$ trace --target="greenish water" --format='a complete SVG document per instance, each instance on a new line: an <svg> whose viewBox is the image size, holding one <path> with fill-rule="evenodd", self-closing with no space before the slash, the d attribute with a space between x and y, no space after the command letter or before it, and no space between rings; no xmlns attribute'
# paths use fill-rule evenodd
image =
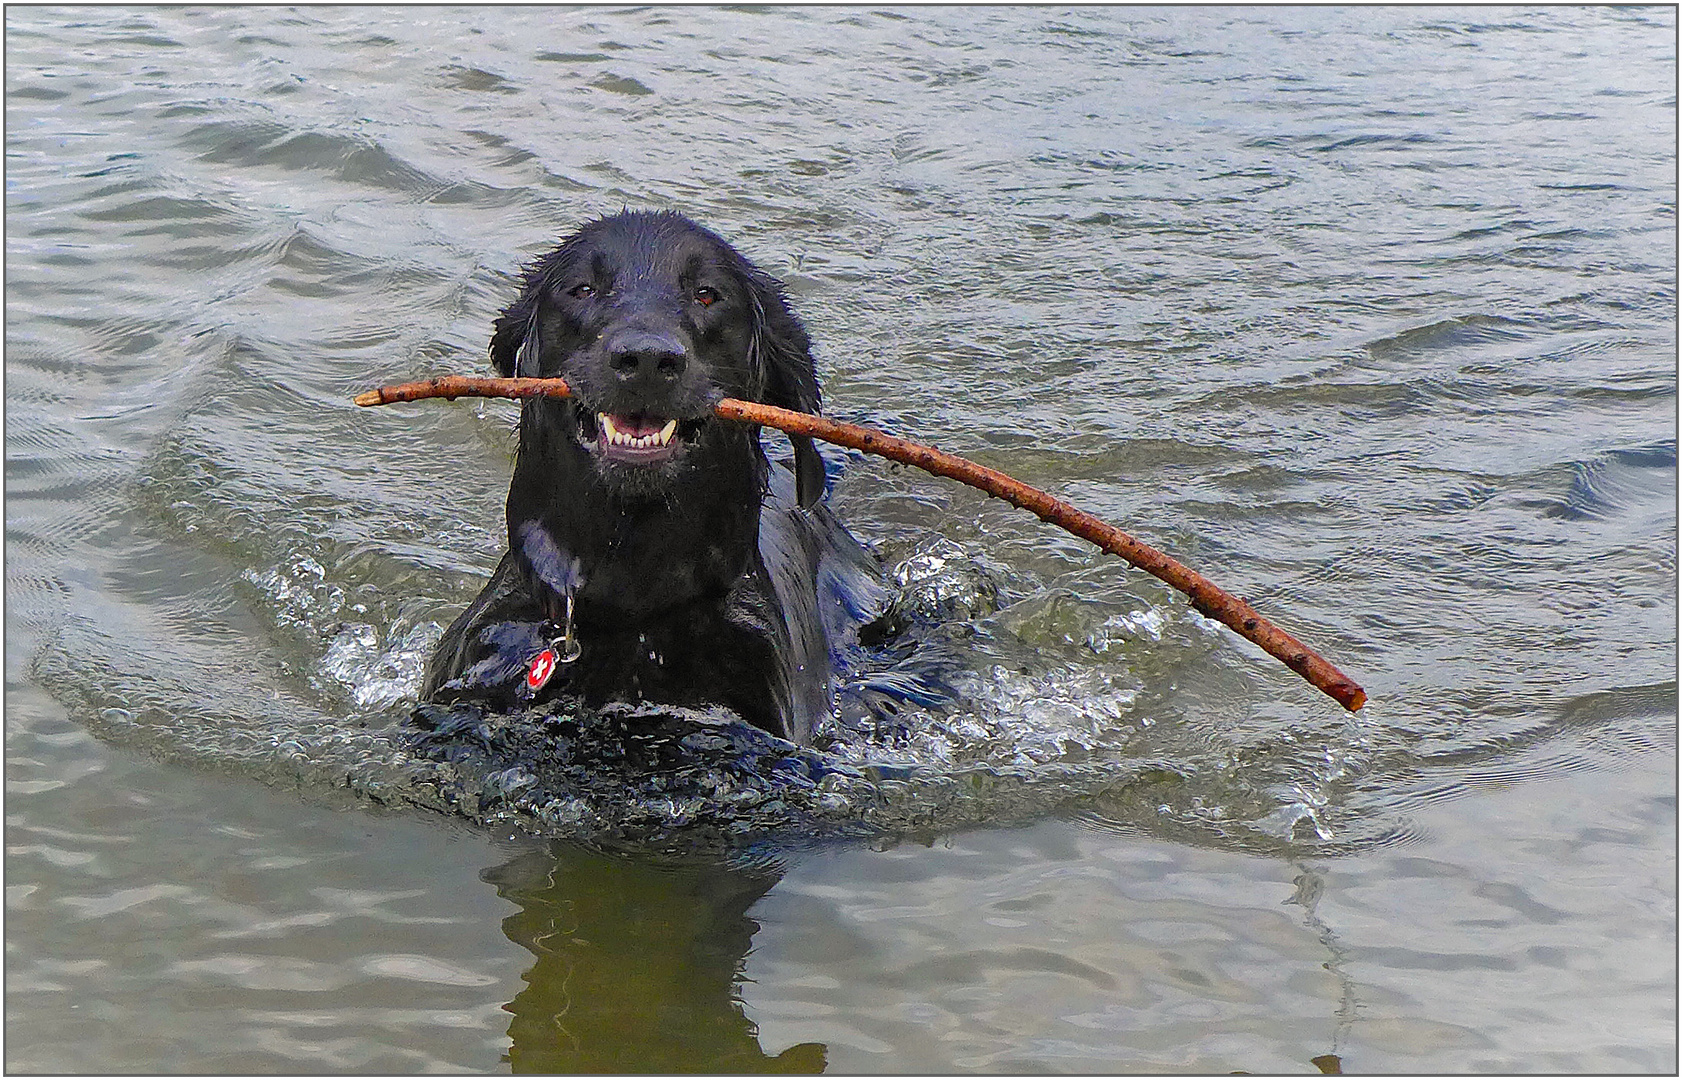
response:
<svg viewBox="0 0 1682 1080"><path fill-rule="evenodd" d="M1676 121L1673 9L299 8L10 8L7 13L6 606L7 1066L14 1071L1316 1071L1674 1071L1676 1067ZM413 761L395 736L438 628L474 595L500 553L513 407L497 402L355 410L355 391L425 373L482 372L489 327L521 263L581 220L625 206L681 208L784 279L817 344L829 412L977 457L1122 525L1247 597L1362 681L1373 703L1354 718L1143 575L981 494L873 461L850 462L833 500L920 605L946 612L972 697L900 744L842 743L826 759L873 778L826 794L830 811L873 827L870 841L763 830L731 860L668 857L731 808L609 778L545 820L514 800L475 799L471 819L430 810L487 780Z"/></svg>

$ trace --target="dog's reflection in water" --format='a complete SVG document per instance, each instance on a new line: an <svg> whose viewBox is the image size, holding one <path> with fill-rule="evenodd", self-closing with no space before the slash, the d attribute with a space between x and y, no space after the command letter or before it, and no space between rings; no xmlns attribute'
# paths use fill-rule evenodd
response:
<svg viewBox="0 0 1682 1080"><path fill-rule="evenodd" d="M672 865L597 854L559 843L546 850L529 852L483 875L522 910L503 921L508 938L535 954L536 962L523 976L527 986L506 1007L512 1014L508 1060L516 1073L818 1073L826 1067L826 1047L804 1042L771 1056L763 1050L736 990L757 924L746 912L781 877L776 868L737 868L715 865Z"/></svg>

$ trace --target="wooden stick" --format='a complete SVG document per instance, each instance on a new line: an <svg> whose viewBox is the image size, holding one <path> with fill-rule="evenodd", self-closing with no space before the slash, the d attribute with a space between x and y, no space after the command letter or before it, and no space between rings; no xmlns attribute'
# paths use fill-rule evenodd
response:
<svg viewBox="0 0 1682 1080"><path fill-rule="evenodd" d="M1313 650L1265 618L1250 605L1169 556L1097 518L1005 474L955 455L867 428L759 403L727 398L716 403L714 413L723 419L777 428L794 435L804 435L898 461L979 488L1097 545L1186 594L1195 610L1219 621L1270 654L1352 712L1367 702L1364 690ZM355 397L357 406L371 406L440 397L567 398L572 392L562 379L446 376L371 390Z"/></svg>

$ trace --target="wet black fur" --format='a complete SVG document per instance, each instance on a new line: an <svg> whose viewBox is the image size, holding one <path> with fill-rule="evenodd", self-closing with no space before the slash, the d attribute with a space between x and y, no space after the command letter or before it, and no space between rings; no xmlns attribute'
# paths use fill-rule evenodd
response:
<svg viewBox="0 0 1682 1080"><path fill-rule="evenodd" d="M808 439L794 439L794 475L767 462L756 428L710 418L712 403L730 396L816 413L821 402L808 337L777 284L719 237L676 213L627 213L593 221L526 268L518 297L496 319L489 355L498 373L565 377L574 390L573 401L529 400L522 407L517 458L507 502L509 549L479 597L445 632L429 664L422 697L433 701L478 700L501 707L528 703L518 696L528 662L545 641L544 620L560 618L564 590L576 583L576 626L584 654L560 672L540 697L571 691L591 701L640 700L679 705L722 704L774 734L805 742L831 704L834 658L860 622L879 614L879 569L823 505L824 464ZM593 449L597 413L677 418L682 449L672 460L649 465L610 460Z"/></svg>

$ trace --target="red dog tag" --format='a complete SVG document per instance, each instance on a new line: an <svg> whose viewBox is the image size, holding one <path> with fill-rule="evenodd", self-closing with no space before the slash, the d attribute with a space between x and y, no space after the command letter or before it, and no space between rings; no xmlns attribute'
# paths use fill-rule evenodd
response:
<svg viewBox="0 0 1682 1080"><path fill-rule="evenodd" d="M533 658L526 676L526 684L528 691L534 694L545 686L553 674L557 664L557 656L553 648L545 648Z"/></svg>

